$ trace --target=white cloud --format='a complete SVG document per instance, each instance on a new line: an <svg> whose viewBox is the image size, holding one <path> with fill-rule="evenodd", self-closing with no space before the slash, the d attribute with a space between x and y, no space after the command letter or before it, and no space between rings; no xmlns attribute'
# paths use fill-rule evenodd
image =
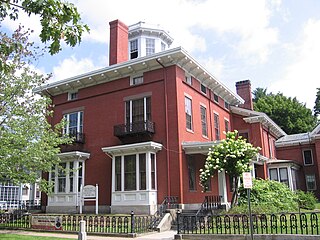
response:
<svg viewBox="0 0 320 240"><path fill-rule="evenodd" d="M316 87L320 87L320 70L319 66L320 58L320 20L314 20L310 19L306 24L302 33L302 37L300 43L295 45L294 49L292 44L290 49L294 50L294 54L295 57L293 62L285 68L285 72L282 78L270 86L270 90L274 92L283 92L287 96L297 97L298 100L302 102L307 103L307 107L313 109L316 93Z"/></svg>
<svg viewBox="0 0 320 240"><path fill-rule="evenodd" d="M92 60L88 58L84 58L79 60L75 58L77 57L72 56L71 57L63 60L64 61L59 62L59 65L53 68L53 75L51 80L49 81L53 81L65 79L74 76L78 75L91 71L95 69L100 68L100 66L95 66Z"/></svg>
<svg viewBox="0 0 320 240"><path fill-rule="evenodd" d="M179 0L165 0L151 4L149 0L131 1L120 0L112 1L107 1L95 0L87 1L73 0L80 12L84 22L88 23L91 28L91 33L84 38L87 40L105 42L109 41L109 27L108 22L115 19L119 19L129 25L133 24L140 21L145 21L149 23L161 24L165 30L169 30L171 35L175 39L174 46L178 45L183 47L190 52L199 51L201 52L206 51L208 43L203 36L212 31L221 34L234 34L233 38L240 38L234 49L241 57L258 57L258 61L265 61L269 53L269 47L277 42L277 31L269 26L271 14L271 9L277 9L281 2L278 0L270 1L244 0L240 1L236 0L226 0L222 1L214 0L201 1Z"/></svg>

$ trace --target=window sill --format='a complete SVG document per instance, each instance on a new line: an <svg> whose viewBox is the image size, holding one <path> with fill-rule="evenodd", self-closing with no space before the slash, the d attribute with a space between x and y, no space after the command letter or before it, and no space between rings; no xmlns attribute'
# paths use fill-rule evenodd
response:
<svg viewBox="0 0 320 240"><path fill-rule="evenodd" d="M194 134L194 131L190 129L186 129L186 131Z"/></svg>

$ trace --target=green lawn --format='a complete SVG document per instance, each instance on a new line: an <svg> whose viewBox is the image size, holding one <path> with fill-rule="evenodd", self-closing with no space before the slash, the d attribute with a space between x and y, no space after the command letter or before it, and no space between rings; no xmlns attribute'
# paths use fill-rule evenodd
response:
<svg viewBox="0 0 320 240"><path fill-rule="evenodd" d="M40 240L40 239L47 240L63 240L68 238L49 237L37 236L30 236L14 234L0 234L0 239L3 240L35 240L33 239Z"/></svg>

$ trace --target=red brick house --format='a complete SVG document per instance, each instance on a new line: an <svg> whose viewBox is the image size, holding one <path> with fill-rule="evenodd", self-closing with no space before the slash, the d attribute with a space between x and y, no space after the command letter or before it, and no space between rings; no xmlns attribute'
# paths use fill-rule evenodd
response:
<svg viewBox="0 0 320 240"><path fill-rule="evenodd" d="M277 166L275 141L286 134L266 115L252 110L252 102L250 81L241 81L236 84L238 94L234 93L204 68L181 47L169 49L173 39L164 31L141 22L129 27L117 20L110 22L110 37L109 66L101 69L43 86L38 91L51 96L54 106L54 115L50 120L53 125L64 118L68 121L63 133L75 136L75 143L63 146L59 155L61 159L60 167L68 171L62 172L57 165L48 175L49 180L55 182L54 194L43 196L42 200L47 212L78 212L80 185L99 185L99 212L127 213L133 210L137 213L153 214L166 196L177 196L181 207L187 209L198 209L207 194L222 196L222 204L227 205L231 199L231 190L228 176L223 172L215 174L209 183L210 192L203 193L199 183L199 169L203 167L208 149L225 137L224 131L236 129L253 144L262 148L261 152L253 162L254 168L253 174L258 177L265 178L269 177L268 166ZM289 173L293 168L291 164L281 163L287 167L289 185L293 186L293 179L289 180ZM84 208L88 210L94 207L88 203Z"/></svg>
<svg viewBox="0 0 320 240"><path fill-rule="evenodd" d="M297 177L296 188L301 189L305 191L310 191L314 192L318 199L320 199L320 192L319 188L320 184L319 180L320 160L320 124L311 132L299 134L287 135L283 137L276 141L277 154L278 158L283 159L291 164L296 164L300 166L299 171L297 171ZM276 175L273 177L277 177Z"/></svg>

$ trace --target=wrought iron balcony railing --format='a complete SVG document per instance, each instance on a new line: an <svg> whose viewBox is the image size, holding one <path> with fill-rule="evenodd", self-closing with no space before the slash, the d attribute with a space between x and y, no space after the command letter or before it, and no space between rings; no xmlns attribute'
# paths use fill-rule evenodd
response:
<svg viewBox="0 0 320 240"><path fill-rule="evenodd" d="M148 120L146 121L141 121L127 124L123 124L114 126L114 136L119 137L123 137L131 135L144 134L154 134L155 132L155 128L154 123Z"/></svg>
<svg viewBox="0 0 320 240"><path fill-rule="evenodd" d="M85 143L85 134L81 132L77 132L73 133L69 133L69 136L75 140L72 142L77 143Z"/></svg>

